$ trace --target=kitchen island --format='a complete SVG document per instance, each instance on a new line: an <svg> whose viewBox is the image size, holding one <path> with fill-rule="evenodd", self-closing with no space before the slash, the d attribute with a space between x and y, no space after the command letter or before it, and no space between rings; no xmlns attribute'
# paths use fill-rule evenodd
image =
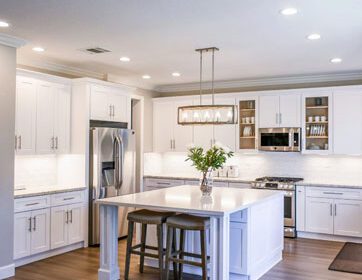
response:
<svg viewBox="0 0 362 280"><path fill-rule="evenodd" d="M216 280L241 279L258 279L282 259L283 241L283 215L284 201L282 192L276 191L245 189L214 188L211 197L202 197L198 187L187 185L174 187L134 194L98 200L101 218L100 229L101 234L100 255L100 267L98 273L98 280L113 280L120 279L120 271L118 263L118 207L131 207L162 211L171 211L206 216L210 217L209 250L210 257L209 274L210 279ZM197 250L196 246L192 246Z"/></svg>

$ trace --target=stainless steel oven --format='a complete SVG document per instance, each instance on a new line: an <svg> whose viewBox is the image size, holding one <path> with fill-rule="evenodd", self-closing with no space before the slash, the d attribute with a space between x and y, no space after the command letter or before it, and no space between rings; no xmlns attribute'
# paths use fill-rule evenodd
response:
<svg viewBox="0 0 362 280"><path fill-rule="evenodd" d="M293 152L297 152L301 150L301 137L300 128L260 128L259 131L259 150L266 151L274 151Z"/></svg>

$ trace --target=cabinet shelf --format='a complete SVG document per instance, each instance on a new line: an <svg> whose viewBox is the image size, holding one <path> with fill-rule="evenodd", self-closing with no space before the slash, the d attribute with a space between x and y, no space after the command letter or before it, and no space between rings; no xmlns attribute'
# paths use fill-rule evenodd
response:
<svg viewBox="0 0 362 280"><path fill-rule="evenodd" d="M255 111L255 109L240 109L241 113L242 112Z"/></svg>
<svg viewBox="0 0 362 280"><path fill-rule="evenodd" d="M328 106L306 106L306 109L328 109Z"/></svg>
<svg viewBox="0 0 362 280"><path fill-rule="evenodd" d="M251 139L255 138L255 136L240 136L241 139Z"/></svg>
<svg viewBox="0 0 362 280"><path fill-rule="evenodd" d="M328 136L306 136L306 138L311 139L328 139Z"/></svg>
<svg viewBox="0 0 362 280"><path fill-rule="evenodd" d="M324 124L328 124L328 121L324 121L326 122L306 122L307 125L317 125Z"/></svg>

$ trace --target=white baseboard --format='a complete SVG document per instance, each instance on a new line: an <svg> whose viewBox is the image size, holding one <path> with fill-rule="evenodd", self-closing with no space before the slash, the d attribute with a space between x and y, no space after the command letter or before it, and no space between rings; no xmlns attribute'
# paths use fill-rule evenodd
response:
<svg viewBox="0 0 362 280"><path fill-rule="evenodd" d="M330 241L343 242L351 242L362 243L362 238L356 237L339 236L335 235L323 234L318 233L302 232L298 231L297 233L297 237L300 238L313 239Z"/></svg>
<svg viewBox="0 0 362 280"><path fill-rule="evenodd" d="M69 252L74 250L79 249L84 247L84 242L80 242L64 247L55 249L41 253L34 255L15 260L15 267L23 266L24 265L37 261L51 257Z"/></svg>
<svg viewBox="0 0 362 280"><path fill-rule="evenodd" d="M11 277L15 275L15 265L14 263L6 266L4 266L0 267L0 279L5 279Z"/></svg>

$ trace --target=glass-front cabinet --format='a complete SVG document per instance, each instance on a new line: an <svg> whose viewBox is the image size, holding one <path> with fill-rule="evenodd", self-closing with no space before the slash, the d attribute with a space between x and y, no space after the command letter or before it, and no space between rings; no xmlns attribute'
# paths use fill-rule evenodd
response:
<svg viewBox="0 0 362 280"><path fill-rule="evenodd" d="M303 125L304 123L303 132L304 136L303 151L313 153L328 153L331 149L331 141L332 137L331 132L330 125L332 122L331 106L332 102L331 101L332 95L328 93L324 93L319 95L305 95L303 105Z"/></svg>
<svg viewBox="0 0 362 280"><path fill-rule="evenodd" d="M238 104L239 115L238 124L238 139L237 143L239 151L257 151L258 126L257 121L258 123L257 115L258 117L257 111L258 107L257 98L253 97L254 98L239 99L237 100Z"/></svg>

